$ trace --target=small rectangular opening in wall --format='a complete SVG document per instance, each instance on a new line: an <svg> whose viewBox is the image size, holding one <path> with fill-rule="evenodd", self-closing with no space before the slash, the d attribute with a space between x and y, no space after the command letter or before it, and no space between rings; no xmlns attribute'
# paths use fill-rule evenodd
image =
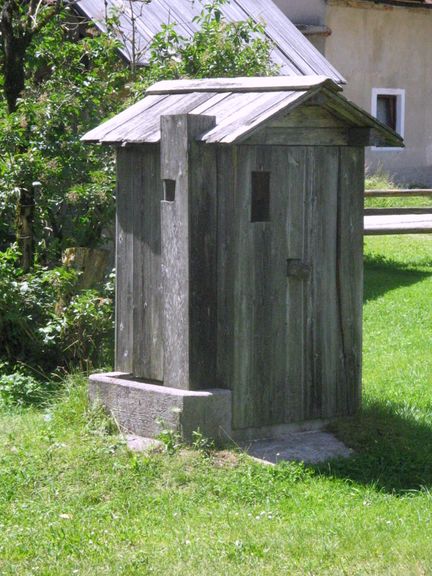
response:
<svg viewBox="0 0 432 576"><path fill-rule="evenodd" d="M397 96L390 94L377 94L377 119L394 130L397 131Z"/></svg>
<svg viewBox="0 0 432 576"><path fill-rule="evenodd" d="M174 180L168 179L164 179L163 182L163 186L164 200L170 202L174 202L175 200L176 186L176 181Z"/></svg>
<svg viewBox="0 0 432 576"><path fill-rule="evenodd" d="M259 172L252 172L251 210L251 222L264 222L270 220L270 172L261 171Z"/></svg>
<svg viewBox="0 0 432 576"><path fill-rule="evenodd" d="M405 123L405 89L383 88L373 88L372 93L371 110L372 116L376 117L381 122L397 132L400 136L404 137ZM402 148L390 147L372 147L373 150L386 152L393 151L400 151Z"/></svg>

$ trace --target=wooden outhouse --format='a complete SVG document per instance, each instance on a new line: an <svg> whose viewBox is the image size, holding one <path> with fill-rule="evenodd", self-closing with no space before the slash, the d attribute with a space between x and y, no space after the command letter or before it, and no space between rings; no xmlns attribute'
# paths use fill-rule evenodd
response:
<svg viewBox="0 0 432 576"><path fill-rule="evenodd" d="M156 420L173 421L189 432L197 426L213 437L221 430L234 437L251 437L280 432L295 424L304 426L355 413L360 404L361 384L363 193L364 189L364 146L402 146L400 136L344 98L338 85L323 76L164 81L149 88L144 99L87 134L83 140L116 146L118 171L117 236L116 374L92 377L91 392L115 412L120 422L137 434L154 435Z"/></svg>

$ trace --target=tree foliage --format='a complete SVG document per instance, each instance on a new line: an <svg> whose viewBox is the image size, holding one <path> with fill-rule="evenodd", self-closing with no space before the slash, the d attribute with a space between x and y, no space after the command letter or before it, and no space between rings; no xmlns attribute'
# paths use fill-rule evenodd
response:
<svg viewBox="0 0 432 576"><path fill-rule="evenodd" d="M0 287L0 360L11 364L26 357L44 372L52 370L58 364L67 365L101 361L96 351L104 349L112 324L111 300L101 292L81 292L60 299L54 288L63 279L67 285L68 274L59 265L62 251L71 246L95 247L106 242L106 235L113 227L115 184L114 158L111 150L82 144L80 138L84 133L142 96L147 86L159 79L190 77L229 77L241 75L264 75L276 72L270 61L271 46L264 36L264 27L251 21L231 23L224 19L221 8L228 0L203 1L201 14L195 19L198 30L190 40L180 36L174 23L163 25L151 44L149 66L131 71L119 57L118 20L111 16L106 35L87 22L86 27L61 3L27 0L0 0L1 19L0 102ZM17 72L17 83L11 93L7 70L11 65ZM11 56L10 48L13 44L22 46L18 54ZM7 248L16 238L19 252ZM20 267L16 259L20 250L21 257ZM10 28L5 35L5 21Z"/></svg>
<svg viewBox="0 0 432 576"><path fill-rule="evenodd" d="M125 106L132 99L139 99L148 85L163 78L263 75L274 72L270 59L271 46L264 36L263 27L250 21L230 23L223 18L221 7L228 0L213 0L202 5L202 12L196 19L198 30L191 40L182 37L174 24L163 25L150 47L150 65L137 71L133 82L131 72L119 58L115 18L111 18L108 34L99 34L93 26L84 27L69 11L47 6L38 17L38 27L32 28L34 4L21 3L16 27L32 29L25 59L25 84L20 93L15 110L11 112L7 104L7 93L0 105L0 146L3 152L0 162L0 246L10 241L13 228L19 237L28 233L19 231L20 214L30 207L31 230L33 243L37 258L46 262L58 258L62 249L71 245L96 246L103 238L103 232L113 217L114 173L111 152L95 147L84 146L79 139L82 134ZM2 0L7 4L13 0Z"/></svg>

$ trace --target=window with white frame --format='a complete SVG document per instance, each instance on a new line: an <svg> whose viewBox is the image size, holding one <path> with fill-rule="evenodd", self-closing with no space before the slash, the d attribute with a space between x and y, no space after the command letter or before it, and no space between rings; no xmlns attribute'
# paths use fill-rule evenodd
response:
<svg viewBox="0 0 432 576"><path fill-rule="evenodd" d="M399 135L404 136L405 120L405 89L372 88L372 99L371 114L384 124L396 131Z"/></svg>

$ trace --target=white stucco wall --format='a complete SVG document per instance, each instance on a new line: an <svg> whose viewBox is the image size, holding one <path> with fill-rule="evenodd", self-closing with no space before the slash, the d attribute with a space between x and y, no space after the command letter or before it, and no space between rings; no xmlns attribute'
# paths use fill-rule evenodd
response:
<svg viewBox="0 0 432 576"><path fill-rule="evenodd" d="M356 2L349 6L339 0L329 0L326 23L332 30L332 34L326 41L325 54L332 64L344 75L348 82L345 91L345 95L370 112L371 108L371 93L373 88L385 88L404 89L406 98L405 121L405 149L389 152L368 150L367 155L367 164L372 171L382 167L400 182L421 184L432 186L432 10L389 7L376 7Z"/></svg>

